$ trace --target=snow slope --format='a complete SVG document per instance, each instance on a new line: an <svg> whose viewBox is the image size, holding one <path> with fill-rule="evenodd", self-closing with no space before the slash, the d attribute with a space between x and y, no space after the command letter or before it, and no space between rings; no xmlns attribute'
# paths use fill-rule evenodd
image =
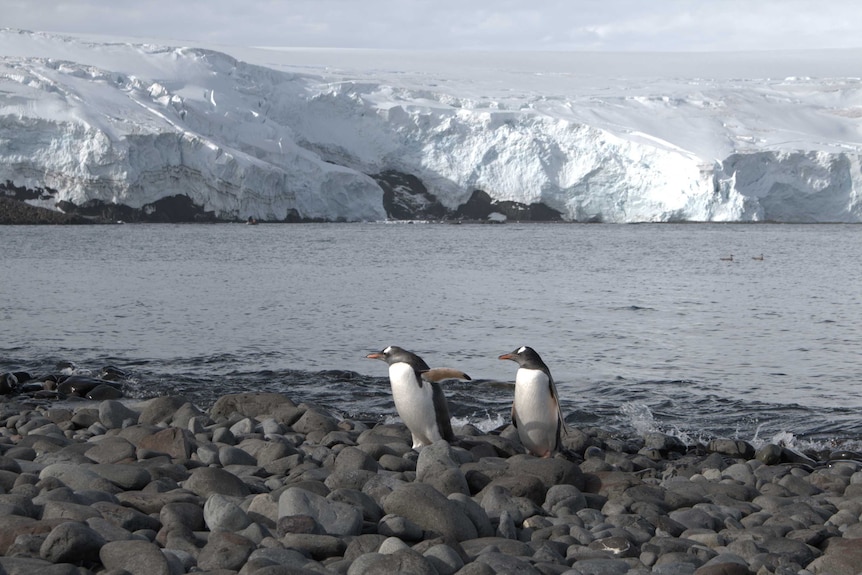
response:
<svg viewBox="0 0 862 575"><path fill-rule="evenodd" d="M858 68L862 50L742 54L470 53L179 47L5 30L0 31L0 181L19 188L57 190L42 204L102 202L146 209L162 198L181 195L222 219L284 220L290 217L359 220L385 219L383 191L373 176L392 171L416 176L446 209L455 210L481 189L495 202L542 203L569 220L636 221L862 221L862 203L859 199L862 101Z"/></svg>

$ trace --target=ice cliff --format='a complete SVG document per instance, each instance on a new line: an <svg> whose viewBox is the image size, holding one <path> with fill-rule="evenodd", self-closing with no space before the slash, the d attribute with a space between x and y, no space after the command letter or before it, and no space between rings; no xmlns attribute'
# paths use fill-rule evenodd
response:
<svg viewBox="0 0 862 575"><path fill-rule="evenodd" d="M861 222L860 173L862 82L835 61L859 62L860 52L825 53L809 59L781 55L750 73L736 67L744 56L692 58L680 65L655 54L648 66L629 54L625 72L596 55L497 55L492 66L488 55L456 55L408 54L393 64L390 55L288 50L212 49L86 39L4 29L0 33L0 190L36 205L136 219L313 220L378 220L388 218L486 218L497 212L512 218L618 222L700 221ZM785 71L814 70L809 75L770 77L768 70Z"/></svg>

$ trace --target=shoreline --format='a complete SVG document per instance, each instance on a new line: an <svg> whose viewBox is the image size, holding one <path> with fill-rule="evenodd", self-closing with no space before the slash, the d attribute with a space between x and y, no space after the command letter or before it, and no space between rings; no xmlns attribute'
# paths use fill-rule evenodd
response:
<svg viewBox="0 0 862 575"><path fill-rule="evenodd" d="M511 425L497 433L484 433L470 424L456 428L456 443L438 442L417 452L410 448L410 435L402 424L369 424L336 416L322 408L275 393L225 394L204 412L182 395L129 402L112 399L63 405L13 396L0 403L0 567L10 574L50 569L54 574L161 573L276 574L303 573L360 575L393 572L446 575L537 574L598 575L662 573L669 575L856 573L862 561L862 454L836 451L821 461L770 443L758 448L739 440L715 440L704 446L685 446L676 437L654 432L623 440L598 428L571 428L563 440L564 452L545 460L526 455Z"/></svg>
<svg viewBox="0 0 862 575"><path fill-rule="evenodd" d="M42 207L33 206L23 201L0 194L0 226L76 225L171 224L206 225L231 224L260 225L323 224L351 224L374 223L384 224L467 225L494 225L517 224L554 225L688 225L794 225L817 226L840 225L860 225L862 222L788 222L772 220L756 221L698 221L690 220L668 221L639 221L616 223L589 220L579 221L544 220L508 220L451 218L429 219L389 219L371 222L365 221L322 220L318 219L256 220L234 219L197 218L173 220L135 220L127 221L102 215L83 215L75 213L67 213Z"/></svg>

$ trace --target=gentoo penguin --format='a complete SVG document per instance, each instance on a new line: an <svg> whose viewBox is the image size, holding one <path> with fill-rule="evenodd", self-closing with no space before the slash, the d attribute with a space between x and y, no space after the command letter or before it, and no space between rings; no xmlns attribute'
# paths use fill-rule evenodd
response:
<svg viewBox="0 0 862 575"><path fill-rule="evenodd" d="M565 425L560 408L555 384L548 368L536 351L529 347L523 346L512 352L499 356L499 360L511 360L517 362L519 366L515 381L515 391L512 409L512 421L518 431L519 438L528 451L539 457L549 457L559 448L561 431Z"/></svg>
<svg viewBox="0 0 862 575"><path fill-rule="evenodd" d="M432 371L423 359L415 354L396 346L390 346L379 352L368 354L367 358L384 360L389 366L389 375L392 394L397 412L412 434L414 450L442 439L453 442L454 438L447 403L441 387L437 381L423 381L422 374Z"/></svg>

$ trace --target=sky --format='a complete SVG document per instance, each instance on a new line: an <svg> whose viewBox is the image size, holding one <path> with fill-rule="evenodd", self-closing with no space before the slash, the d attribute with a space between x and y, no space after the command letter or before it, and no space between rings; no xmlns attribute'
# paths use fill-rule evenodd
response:
<svg viewBox="0 0 862 575"><path fill-rule="evenodd" d="M110 3L100 0L0 0L1 26L35 31L161 39L198 44L284 47L449 50L671 51L682 52L847 48L862 47L862 3L857 0L364 0L117 0Z"/></svg>

